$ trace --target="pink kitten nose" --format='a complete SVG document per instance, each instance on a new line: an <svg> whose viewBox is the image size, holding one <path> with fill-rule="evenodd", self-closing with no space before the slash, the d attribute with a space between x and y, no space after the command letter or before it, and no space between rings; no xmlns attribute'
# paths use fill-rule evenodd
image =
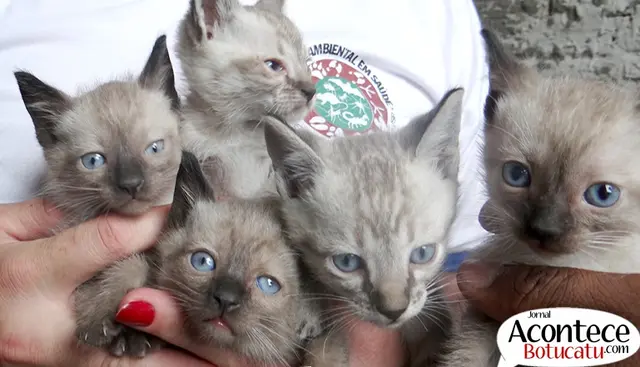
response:
<svg viewBox="0 0 640 367"><path fill-rule="evenodd" d="M372 292L372 302L378 312L386 317L393 322L400 318L407 308L409 304L409 299L407 289L402 287L397 287L392 283L387 283L380 286L385 292L377 291Z"/></svg>

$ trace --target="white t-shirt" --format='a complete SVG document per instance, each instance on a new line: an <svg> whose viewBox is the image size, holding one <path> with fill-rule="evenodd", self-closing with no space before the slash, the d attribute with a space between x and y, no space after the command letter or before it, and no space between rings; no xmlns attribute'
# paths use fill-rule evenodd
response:
<svg viewBox="0 0 640 367"><path fill-rule="evenodd" d="M472 0L369 0L365 2L353 0L287 0L286 12L300 28L311 53L311 65L322 105L300 123L326 136L340 135L354 130L361 132L379 128L396 128L404 125L412 118L429 110L448 89L459 86L465 88L464 109L460 138L462 165L459 177L461 184L458 217L452 230L451 245L455 250L471 247L486 234L477 222L478 211L484 201L479 150L482 141L483 107L488 88L487 69L479 19ZM39 178L45 170L45 163L30 118L23 105L13 74L17 68L28 70L43 80L74 95L79 86L106 80L124 72L139 73L157 36L167 34L180 92L184 90L179 63L173 51L177 25L188 8L188 0L0 0L0 203L21 201L33 197ZM351 93L355 100L368 100L339 117L333 116L326 110L337 93ZM340 90L332 89L328 78L344 85ZM256 0L242 0L247 5Z"/></svg>

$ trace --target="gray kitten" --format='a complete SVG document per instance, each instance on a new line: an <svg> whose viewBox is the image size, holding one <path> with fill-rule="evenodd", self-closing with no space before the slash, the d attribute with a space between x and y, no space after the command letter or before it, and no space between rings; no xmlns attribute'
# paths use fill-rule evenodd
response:
<svg viewBox="0 0 640 367"><path fill-rule="evenodd" d="M168 291L173 295L184 312L187 332L194 342L206 345L210 343L261 362L294 365L299 361L299 354L306 339L315 335L319 329L317 314L312 311L301 294L297 258L286 242L279 215L280 202L275 197L249 200L229 200L217 202L195 156L185 152L177 181L177 188L169 218L168 229L154 249L156 264L154 286Z"/></svg>
<svg viewBox="0 0 640 367"><path fill-rule="evenodd" d="M166 46L166 36L160 36L157 41L139 78L129 76L102 84L93 89L82 91L77 97L72 97L42 81L28 72L18 71L15 75L24 104L33 121L38 142L42 146L48 169L41 193L66 215L65 226L74 225L107 212L139 214L158 204L170 202L180 158L179 115L179 101L174 85L173 72Z"/></svg>
<svg viewBox="0 0 640 367"><path fill-rule="evenodd" d="M344 345L335 329L343 327L345 316L353 316L382 327L401 329L408 346L413 367L424 364L432 355L448 330L448 310L443 305L440 280L441 266L446 255L445 239L456 212L458 161L458 139L463 89L453 89L447 93L432 111L415 119L399 131L391 133L385 132L326 140L294 130L284 124L267 124L265 130L267 146L277 177L278 190L283 198L283 212L289 235L300 252L317 290L330 304L333 299L342 302L345 306L326 305L328 317L324 320L325 337L314 340L308 364L315 366L347 366L348 356Z"/></svg>
<svg viewBox="0 0 640 367"><path fill-rule="evenodd" d="M276 192L270 176L270 161L266 152L261 120L265 114L270 114L290 123L297 122L305 116L312 106L315 89L307 63L308 54L299 30L283 13L284 0L260 0L253 6L243 6L236 0L191 0L189 10L181 24L179 33L178 52L189 88L184 109L184 123L181 129L184 147L198 157L217 195L248 198Z"/></svg>
<svg viewBox="0 0 640 367"><path fill-rule="evenodd" d="M483 34L487 46L491 73L491 91L485 110L487 121L484 153L489 199L480 212L480 222L492 235L474 257L502 264L515 263L581 268L616 273L636 273L640 268L640 247L636 246L640 238L640 176L635 169L634 152L640 152L640 115L638 93L610 84L564 77L546 78L520 63L507 52L491 32L484 30ZM452 352L445 357L444 367L495 367L500 359L495 339L499 324L470 312L448 347Z"/></svg>
<svg viewBox="0 0 640 367"><path fill-rule="evenodd" d="M65 215L64 223L59 230L109 212L131 215L143 213L153 206L170 203L174 188L176 174L180 163L179 100L174 85L174 76L166 44L166 36L161 36L156 41L144 68L138 78L128 77L102 84L75 97L71 97L26 72L16 72L15 76L27 110L32 118L38 139L49 167L41 195L54 203ZM119 262L99 273L76 290L74 296L77 325L76 333L81 342L110 350L115 355L131 354L143 356L152 339L136 331L115 323L113 317L121 300L128 290L144 285L144 278L136 277L137 270L147 266L142 254Z"/></svg>

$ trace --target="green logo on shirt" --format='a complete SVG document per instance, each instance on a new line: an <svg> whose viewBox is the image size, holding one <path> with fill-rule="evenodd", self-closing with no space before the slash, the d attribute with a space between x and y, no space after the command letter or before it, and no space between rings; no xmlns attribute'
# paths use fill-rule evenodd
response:
<svg viewBox="0 0 640 367"><path fill-rule="evenodd" d="M373 118L373 112L368 101L355 83L339 77L328 77L318 81L316 85L316 97L315 108L317 112L333 125L343 129L360 132L368 130L370 128Z"/></svg>
<svg viewBox="0 0 640 367"><path fill-rule="evenodd" d="M327 137L359 135L378 130L388 131L395 127L395 116L392 103L386 89L379 78L368 64L357 54L348 48L341 45L329 43L319 43L309 47L310 62L309 67L317 92L315 98L314 107L304 119L305 123L315 131Z"/></svg>

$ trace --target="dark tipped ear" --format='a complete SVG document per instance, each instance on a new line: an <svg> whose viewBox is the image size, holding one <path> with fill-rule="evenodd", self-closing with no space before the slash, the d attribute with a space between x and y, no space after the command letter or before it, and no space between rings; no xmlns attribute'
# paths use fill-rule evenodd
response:
<svg viewBox="0 0 640 367"><path fill-rule="evenodd" d="M502 91L495 89L491 89L485 101L484 109L484 113L485 121L488 126L493 124L495 113L496 115L498 101L502 97L503 93Z"/></svg>
<svg viewBox="0 0 640 367"><path fill-rule="evenodd" d="M222 23L231 19L235 10L242 6L237 0L190 0L190 5L186 19L190 34L196 43L201 43L213 38L216 30Z"/></svg>
<svg viewBox="0 0 640 367"><path fill-rule="evenodd" d="M61 91L45 83L30 73L23 71L18 71L14 73L23 102L34 124L37 139L40 145L46 150L56 144L59 140L55 131L61 115L66 111L71 108L71 98Z"/></svg>
<svg viewBox="0 0 640 367"><path fill-rule="evenodd" d="M265 138L268 153L271 158L275 172L281 179L280 183L284 185L279 189L284 189L289 198L297 198L303 193L313 188L317 176L324 166L322 161L309 144L302 139L293 129L284 122L272 117L264 117Z"/></svg>
<svg viewBox="0 0 640 367"><path fill-rule="evenodd" d="M166 34L157 38L147 61L139 78L139 84L146 88L158 89L164 92L171 101L172 110L178 111L180 107L180 102L177 91L175 87L175 82L173 69L166 41Z"/></svg>
<svg viewBox="0 0 640 367"><path fill-rule="evenodd" d="M278 13L282 13L284 8L285 2L285 0L259 0L255 5L256 8L261 9L267 11Z"/></svg>
<svg viewBox="0 0 640 367"><path fill-rule="evenodd" d="M487 29L482 29L481 34L485 43L485 48L487 55L487 60L490 72L490 81L491 89L503 92L508 89L514 87L520 80L523 75L527 70L525 66L519 62L517 58L507 51L497 36L491 31Z"/></svg>
<svg viewBox="0 0 640 367"><path fill-rule="evenodd" d="M461 87L447 92L436 106L426 114L415 119L399 131L400 141L404 148L411 153L418 159L427 161L436 159L437 165L447 178L456 181L459 167L459 137L464 91Z"/></svg>
<svg viewBox="0 0 640 367"><path fill-rule="evenodd" d="M168 219L168 225L173 228L183 227L186 222L190 212L197 201L202 200L215 201L214 193L205 176L195 155L187 151L183 151L180 166L177 174L173 200Z"/></svg>

